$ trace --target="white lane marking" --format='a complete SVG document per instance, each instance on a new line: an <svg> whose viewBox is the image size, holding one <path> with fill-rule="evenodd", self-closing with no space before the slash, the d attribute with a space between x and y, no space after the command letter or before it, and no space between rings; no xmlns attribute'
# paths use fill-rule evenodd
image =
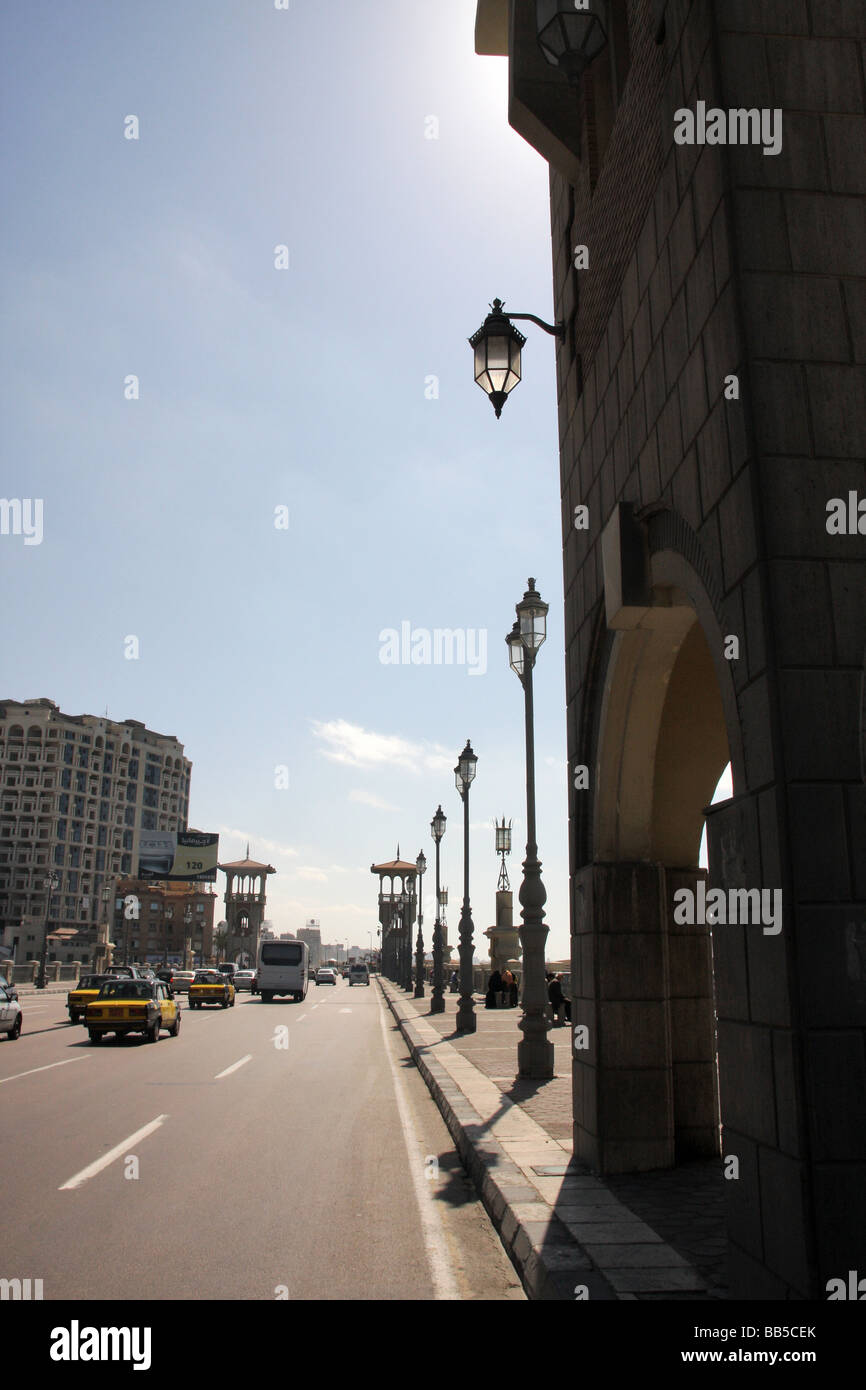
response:
<svg viewBox="0 0 866 1390"><path fill-rule="evenodd" d="M299 1015L301 1016L297 1017L296 1022L306 1021L305 1020L307 1016L308 1015Z"/></svg>
<svg viewBox="0 0 866 1390"><path fill-rule="evenodd" d="M339 1010L341 1014L349 1014L353 1011L352 1010L348 1008L343 1008Z"/></svg>
<svg viewBox="0 0 866 1390"><path fill-rule="evenodd" d="M220 1079L233 1073L252 1059L252 1054L247 1054L242 1058L216 1075L214 1079Z"/></svg>
<svg viewBox="0 0 866 1390"><path fill-rule="evenodd" d="M90 1054L86 1054L78 1057L67 1059L39 1067L11 1076L0 1079L0 1084L50 1069L75 1062L89 1059Z"/></svg>
<svg viewBox="0 0 866 1390"><path fill-rule="evenodd" d="M392 1058L385 1016L386 1006L380 998L380 1019L386 1056L391 1070L394 1088L421 1225L436 1300L461 1301L451 1266L448 1249L429 1181L423 1175L425 1168L425 1145L418 1139L413 1126L410 1108L406 1098L403 1079Z"/></svg>
<svg viewBox="0 0 866 1390"><path fill-rule="evenodd" d="M62 1185L58 1190L71 1190L81 1186L117 1159L130 1151L134 1146L159 1128L169 1116L162 1114L148 1124L137 1131Z"/></svg>

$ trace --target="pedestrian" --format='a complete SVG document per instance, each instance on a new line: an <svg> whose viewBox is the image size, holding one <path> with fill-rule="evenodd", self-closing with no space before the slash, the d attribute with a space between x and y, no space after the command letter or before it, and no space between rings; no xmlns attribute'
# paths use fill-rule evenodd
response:
<svg viewBox="0 0 866 1390"><path fill-rule="evenodd" d="M502 978L501 973L497 967L491 974L489 978L485 1000L485 1008L489 1009L493 1009L498 1006L497 995L502 989Z"/></svg>
<svg viewBox="0 0 866 1390"><path fill-rule="evenodd" d="M450 978L450 993L457 993L459 988L459 977L458 972L456 969L452 971Z"/></svg>
<svg viewBox="0 0 866 1390"><path fill-rule="evenodd" d="M512 973L512 978L509 990L509 1006L513 1008L518 1006L519 990L519 977Z"/></svg>
<svg viewBox="0 0 866 1390"><path fill-rule="evenodd" d="M502 973L501 981L502 979L501 987L503 994L503 1007L509 1007L512 987L514 981L514 977L510 969L506 968Z"/></svg>
<svg viewBox="0 0 866 1390"><path fill-rule="evenodd" d="M548 997L554 1016L554 1026L560 1026L564 1021L565 1007L565 1000L562 988L561 975L550 976L548 987Z"/></svg>

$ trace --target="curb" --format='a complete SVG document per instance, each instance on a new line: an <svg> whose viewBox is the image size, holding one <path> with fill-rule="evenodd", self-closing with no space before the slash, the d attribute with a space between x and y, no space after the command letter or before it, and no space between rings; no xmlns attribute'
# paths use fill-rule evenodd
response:
<svg viewBox="0 0 866 1390"><path fill-rule="evenodd" d="M547 1214L539 1209L540 1196L497 1140L490 1135L485 1122L439 1060L432 1055L420 1036L415 1021L399 998L392 996L381 977L377 977L384 997L409 1048L411 1056L437 1104L462 1161L472 1179L530 1300L574 1301L576 1285L583 1285L590 1300L616 1300L619 1296L568 1229L559 1220L551 1207ZM532 1207L531 1215L545 1217L543 1232L538 1221L525 1221L521 1208ZM438 1044L459 1055L448 1043Z"/></svg>

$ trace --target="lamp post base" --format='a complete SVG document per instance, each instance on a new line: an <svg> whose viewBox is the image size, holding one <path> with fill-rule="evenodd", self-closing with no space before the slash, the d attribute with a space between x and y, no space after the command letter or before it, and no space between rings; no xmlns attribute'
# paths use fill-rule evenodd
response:
<svg viewBox="0 0 866 1390"><path fill-rule="evenodd" d="M524 1038L518 1044L517 1054L518 1058L518 1072L521 1077L541 1080L554 1078L554 1047L546 1038Z"/></svg>
<svg viewBox="0 0 866 1390"><path fill-rule="evenodd" d="M468 1002L461 999L458 1009L456 1019L456 1029L460 1032L475 1032L477 1029L477 1022L474 1010L474 1002L471 998Z"/></svg>

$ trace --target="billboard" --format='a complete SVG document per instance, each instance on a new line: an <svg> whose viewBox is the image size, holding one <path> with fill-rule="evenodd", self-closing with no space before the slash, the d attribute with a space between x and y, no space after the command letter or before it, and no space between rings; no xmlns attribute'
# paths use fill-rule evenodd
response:
<svg viewBox="0 0 866 1390"><path fill-rule="evenodd" d="M144 880L166 880L216 882L217 876L219 835L190 832L163 832L141 831L139 843L138 878Z"/></svg>

